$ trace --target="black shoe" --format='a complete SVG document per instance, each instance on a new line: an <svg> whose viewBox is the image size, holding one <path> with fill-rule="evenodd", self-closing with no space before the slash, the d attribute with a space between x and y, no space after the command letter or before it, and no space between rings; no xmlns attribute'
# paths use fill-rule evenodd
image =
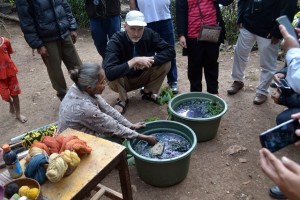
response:
<svg viewBox="0 0 300 200"><path fill-rule="evenodd" d="M170 81L169 86L171 90L174 95L178 94L178 83L176 82L171 82Z"/></svg>
<svg viewBox="0 0 300 200"><path fill-rule="evenodd" d="M227 90L227 92L229 95L233 95L235 94L244 87L244 83L240 81L234 81L230 88Z"/></svg>
<svg viewBox="0 0 300 200"><path fill-rule="evenodd" d="M283 194L278 186L272 186L269 191L270 196L277 199L287 199L287 197Z"/></svg>

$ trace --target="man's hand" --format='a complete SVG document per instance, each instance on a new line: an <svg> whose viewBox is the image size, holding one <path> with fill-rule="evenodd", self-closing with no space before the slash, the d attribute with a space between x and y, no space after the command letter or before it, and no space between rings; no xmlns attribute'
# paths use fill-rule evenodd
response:
<svg viewBox="0 0 300 200"><path fill-rule="evenodd" d="M273 92L272 91L271 97L277 105L279 103L279 99L281 95L281 93L280 89L277 88L277 90Z"/></svg>
<svg viewBox="0 0 300 200"><path fill-rule="evenodd" d="M72 40L73 44L75 44L77 40L77 32L73 31L70 31L70 36Z"/></svg>
<svg viewBox="0 0 300 200"><path fill-rule="evenodd" d="M286 53L289 49L294 48L299 48L299 43L294 37L289 34L284 26L285 25L281 25L280 24L279 29L284 39L281 44L281 47ZM300 29L296 29L296 31L299 35L300 32Z"/></svg>
<svg viewBox="0 0 300 200"><path fill-rule="evenodd" d="M275 82L279 83L280 79L284 79L285 78L285 74L281 73L278 73L274 74L273 78Z"/></svg>
<svg viewBox="0 0 300 200"><path fill-rule="evenodd" d="M132 58L132 59L128 61L128 64L130 68L134 68L136 70L142 70L146 68L150 68L153 65L154 61L154 57L136 57Z"/></svg>
<svg viewBox="0 0 300 200"><path fill-rule="evenodd" d="M42 57L46 57L49 56L48 52L45 46L43 46L39 48L38 47L37 51Z"/></svg>

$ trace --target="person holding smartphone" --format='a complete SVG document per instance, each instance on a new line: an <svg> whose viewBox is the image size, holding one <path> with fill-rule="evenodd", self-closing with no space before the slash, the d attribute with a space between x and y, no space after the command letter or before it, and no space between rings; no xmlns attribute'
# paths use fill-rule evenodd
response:
<svg viewBox="0 0 300 200"><path fill-rule="evenodd" d="M275 82L279 83L278 89L272 92L271 96L275 103L286 106L288 108L282 112L276 117L276 121L277 125L289 120L292 114L300 112L300 49L299 42L289 34L284 27L280 24L280 29L284 38L281 47L286 53L286 67L285 67L274 75ZM286 86L280 86L283 79L285 79L287 84L290 88L288 90ZM300 29L296 29L299 33L300 33Z"/></svg>
<svg viewBox="0 0 300 200"><path fill-rule="evenodd" d="M297 69L297 72L300 73L300 63L296 63L300 61L300 49L298 41L289 34L284 26L280 24L279 28L281 32L284 39L282 43L282 49L287 52L286 59L287 67L280 73L275 74L274 77L275 81L279 82L280 79L286 78L288 82L292 89L292 92L288 92L285 96L279 88L275 93L271 94L274 102L279 104L288 106L288 109L279 114L276 119L276 123L279 124L284 122L290 119L291 117L300 121L300 90L298 93L298 88L294 87L295 83L300 84L300 81L297 81L297 77L293 77L293 73L288 73L288 69L291 71ZM262 149L260 152L261 166L265 174L278 185L270 188L270 196L274 197L278 199L300 199L300 195L298 192L300 188L300 166L296 163L292 161L285 157L283 157L281 161L274 156L270 151L266 149ZM296 135L300 136L300 129L296 130ZM300 29L296 28L296 31L299 35ZM300 146L300 142L298 140L295 144Z"/></svg>
<svg viewBox="0 0 300 200"><path fill-rule="evenodd" d="M264 173L276 184L277 184L280 189L284 195L280 197L275 197L282 199L287 198L290 200L300 200L300 166L295 162L286 157L279 159L267 149L264 148L259 151L261 167ZM291 117L300 121L300 113L295 114ZM300 129L297 129L295 133L300 137ZM300 147L300 140L294 144Z"/></svg>

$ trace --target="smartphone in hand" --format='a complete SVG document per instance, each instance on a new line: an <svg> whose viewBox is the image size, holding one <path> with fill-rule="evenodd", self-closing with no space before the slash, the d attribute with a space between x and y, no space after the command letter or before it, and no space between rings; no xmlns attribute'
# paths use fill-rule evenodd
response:
<svg viewBox="0 0 300 200"><path fill-rule="evenodd" d="M260 140L262 147L269 149L272 152L278 151L278 150L283 148L293 143L294 143L300 139L295 133L296 129L300 129L299 121L296 119L292 119L287 121L260 134Z"/></svg>
<svg viewBox="0 0 300 200"><path fill-rule="evenodd" d="M276 20L278 24L280 24L284 25L289 34L292 35L298 42L298 35L295 30L295 29L286 15L285 15L278 17Z"/></svg>

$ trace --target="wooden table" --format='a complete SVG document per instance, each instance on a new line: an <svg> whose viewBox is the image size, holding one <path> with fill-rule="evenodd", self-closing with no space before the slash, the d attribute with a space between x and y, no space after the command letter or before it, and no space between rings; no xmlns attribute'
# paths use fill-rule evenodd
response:
<svg viewBox="0 0 300 200"><path fill-rule="evenodd" d="M50 200L66 200L70 199L75 200L80 200L89 195L92 190L96 188L100 181L106 177L112 170L116 168L119 170L119 174L123 198L125 200L132 200L132 193L129 172L127 163L126 148L123 146L113 142L78 131L67 129L61 134L65 135L72 134L87 142L88 145L93 149L90 155L88 155L82 158L80 163L75 171L69 176L64 178L56 183L48 181L42 185L42 194ZM111 189L104 187L108 193L112 193ZM116 195L115 199L121 199L122 197L117 197ZM95 196L91 199L97 199Z"/></svg>

